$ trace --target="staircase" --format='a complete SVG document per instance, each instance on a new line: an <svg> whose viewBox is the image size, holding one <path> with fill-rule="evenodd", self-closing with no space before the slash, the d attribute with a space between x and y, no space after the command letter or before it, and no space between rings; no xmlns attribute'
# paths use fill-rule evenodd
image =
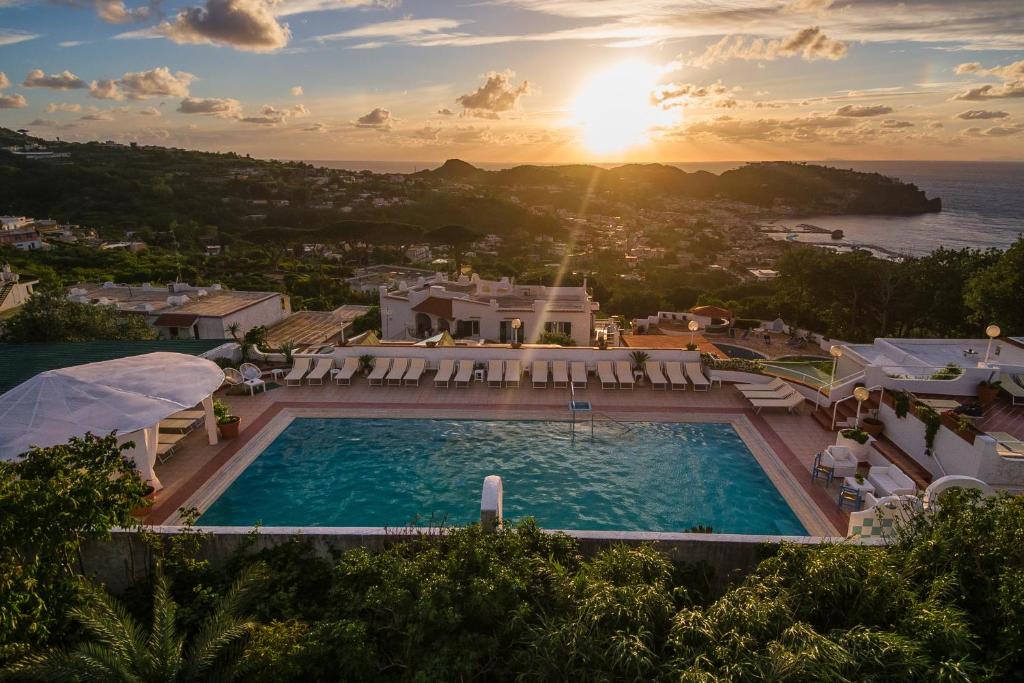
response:
<svg viewBox="0 0 1024 683"><path fill-rule="evenodd" d="M14 284L10 282L5 282L0 289L0 309L2 309L5 301L10 292L13 290Z"/></svg>
<svg viewBox="0 0 1024 683"><path fill-rule="evenodd" d="M886 437L884 433L873 442L873 449L909 476L920 490L925 489L931 482L933 478L931 473ZM856 403L852 401L845 401L838 404L838 408L836 412L836 431L845 428L848 419L852 424L857 412ZM832 431L832 407L823 407L812 412L815 420L827 431ZM864 403L862 410L862 416L867 411L879 408L877 392L873 392L869 400Z"/></svg>

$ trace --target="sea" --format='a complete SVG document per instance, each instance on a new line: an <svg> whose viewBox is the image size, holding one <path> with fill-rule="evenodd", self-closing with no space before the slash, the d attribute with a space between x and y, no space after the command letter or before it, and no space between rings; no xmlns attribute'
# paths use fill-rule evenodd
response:
<svg viewBox="0 0 1024 683"><path fill-rule="evenodd" d="M1008 248L1024 231L1024 162L885 161L822 160L814 163L866 172L875 172L913 183L926 192L927 197L941 197L944 209L939 213L905 216L852 215L803 216L798 219L775 221L766 227L776 239L818 244L838 249L868 248L881 256L924 255L938 248ZM442 161L343 161L307 160L313 165L352 170L368 170L379 173L408 173L440 166ZM671 164L689 172L703 170L717 174L741 166L746 162L687 162ZM807 232L798 227L802 223L829 230L841 229L845 236L840 240L832 240L828 234ZM472 162L477 166L490 171L516 165Z"/></svg>

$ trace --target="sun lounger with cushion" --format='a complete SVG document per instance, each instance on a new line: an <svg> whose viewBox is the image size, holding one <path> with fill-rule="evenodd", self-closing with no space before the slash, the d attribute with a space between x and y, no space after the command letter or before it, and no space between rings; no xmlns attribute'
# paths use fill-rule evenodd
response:
<svg viewBox="0 0 1024 683"><path fill-rule="evenodd" d="M548 380L548 363L545 361L535 361L532 363L531 376L532 388L547 388Z"/></svg>
<svg viewBox="0 0 1024 683"><path fill-rule="evenodd" d="M780 378L776 377L769 382L763 383L740 383L734 384L734 387L741 391L749 390L756 391L776 391L789 385Z"/></svg>
<svg viewBox="0 0 1024 683"><path fill-rule="evenodd" d="M420 378L425 369L425 359L419 358L413 358L410 363L408 371L404 374L403 381L404 385L409 386L419 386Z"/></svg>
<svg viewBox="0 0 1024 683"><path fill-rule="evenodd" d="M489 388L500 388L502 385L504 377L504 363L500 360L492 360L488 362L487 381Z"/></svg>
<svg viewBox="0 0 1024 683"><path fill-rule="evenodd" d="M790 396L782 399L774 398L767 399L759 398L752 398L748 399L758 414L764 408L783 408L792 413L797 407L803 403L804 397L797 392Z"/></svg>
<svg viewBox="0 0 1024 683"><path fill-rule="evenodd" d="M197 420L175 418L171 417L159 422L159 431L164 432L171 432L188 433L193 427Z"/></svg>
<svg viewBox="0 0 1024 683"><path fill-rule="evenodd" d="M588 384L588 375L585 363L580 361L573 361L570 366L572 387L575 389L585 389Z"/></svg>
<svg viewBox="0 0 1024 683"><path fill-rule="evenodd" d="M458 363L458 368L457 373L454 379L454 384L456 388L467 388L472 380L473 373L475 366L474 361L468 360L460 360Z"/></svg>
<svg viewBox="0 0 1024 683"><path fill-rule="evenodd" d="M631 365L628 361L617 361L614 366L620 389L626 389L633 390L635 385L635 381Z"/></svg>
<svg viewBox="0 0 1024 683"><path fill-rule="evenodd" d="M359 362L357 358L353 356L345 357L342 367L334 372L334 380L337 385L351 385L352 378L359 368Z"/></svg>
<svg viewBox="0 0 1024 683"><path fill-rule="evenodd" d="M680 362L676 361L666 361L664 365L666 374L672 390L684 391L687 387L687 382L682 370Z"/></svg>
<svg viewBox="0 0 1024 683"><path fill-rule="evenodd" d="M173 419L188 419L193 421L203 419L205 416L205 410L182 410L170 416Z"/></svg>
<svg viewBox="0 0 1024 683"><path fill-rule="evenodd" d="M521 361L517 359L513 359L505 361L505 369L504 376L505 386L511 388L519 388L522 374L522 368Z"/></svg>
<svg viewBox="0 0 1024 683"><path fill-rule="evenodd" d="M568 388L569 384L568 373L568 367L566 361L554 361L552 364L552 382L554 388Z"/></svg>
<svg viewBox="0 0 1024 683"><path fill-rule="evenodd" d="M378 357L375 361L371 372L368 377L369 384L372 386L383 386L389 369L391 365L391 358Z"/></svg>
<svg viewBox="0 0 1024 683"><path fill-rule="evenodd" d="M333 358L329 357L322 357L317 359L315 367L306 377L307 383L311 385L315 384L322 385L325 377L333 367Z"/></svg>
<svg viewBox="0 0 1024 683"><path fill-rule="evenodd" d="M613 369L612 363L609 361L598 361L597 366L597 370L601 383L603 389L616 389L618 385L616 379Z"/></svg>
<svg viewBox="0 0 1024 683"><path fill-rule="evenodd" d="M758 398L765 399L776 398L783 399L797 392L791 385L785 384L782 388L775 390L741 390L741 393L748 398Z"/></svg>
<svg viewBox="0 0 1024 683"><path fill-rule="evenodd" d="M645 371L653 389L667 390L668 383L662 372L658 361L645 361Z"/></svg>
<svg viewBox="0 0 1024 683"><path fill-rule="evenodd" d="M434 386L440 388L448 388L451 381L452 376L454 372L455 364L452 359L442 359L439 363L438 369L434 379Z"/></svg>
<svg viewBox="0 0 1024 683"><path fill-rule="evenodd" d="M1007 458L1024 458L1024 439L1020 439L1007 432L987 432L988 435L997 441L996 450L999 456Z"/></svg>
<svg viewBox="0 0 1024 683"><path fill-rule="evenodd" d="M709 391L711 383L704 374L699 362L684 362L686 374L696 391Z"/></svg>
<svg viewBox="0 0 1024 683"><path fill-rule="evenodd" d="M386 377L386 383L390 386L400 386L402 382L409 365L409 358L395 358L392 363L391 369Z"/></svg>
<svg viewBox="0 0 1024 683"><path fill-rule="evenodd" d="M284 378L286 386L296 386L301 385L302 380L309 371L312 363L312 359L308 357L299 357L294 359L293 366L289 373Z"/></svg>
<svg viewBox="0 0 1024 683"><path fill-rule="evenodd" d="M1024 375L1015 375L1007 373L1000 373L1000 388L1011 396L1011 405L1017 405L1024 404Z"/></svg>
<svg viewBox="0 0 1024 683"><path fill-rule="evenodd" d="M176 444L187 435L184 434L176 433L158 432L158 444Z"/></svg>

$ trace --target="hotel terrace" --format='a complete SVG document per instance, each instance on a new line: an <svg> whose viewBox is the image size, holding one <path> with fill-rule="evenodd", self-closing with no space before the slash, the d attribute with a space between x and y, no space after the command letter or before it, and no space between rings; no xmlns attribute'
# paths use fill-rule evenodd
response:
<svg viewBox="0 0 1024 683"><path fill-rule="evenodd" d="M1001 337L993 325L987 338L968 340L877 339L873 344L841 344L812 335L769 336L769 344L785 346L793 338L809 338L812 347L801 352L833 367L827 376L803 374L780 361L758 362L730 357L741 344L731 335L712 334L695 323L686 333L664 334L648 328L652 346L636 346L645 335L633 336L629 347L459 343L444 331L423 341L381 341L372 333L287 360L280 354L261 355L261 367L250 364L222 373L214 364L194 359L181 361L198 389L136 429L135 461L156 490L144 521L158 525L178 524L180 508L196 507L202 514L247 476L261 457L302 420L345 421L342 434L357 439L362 424L382 419L411 424L410 420L441 421L452 426L482 420L500 437L503 423L525 430L527 440L509 449L486 440L469 444L482 457L500 453L498 464L531 455L530 423L552 433L567 457L596 439L616 454L621 475L647 481L642 458L648 431L637 437L639 425L666 425L727 425L754 469L797 522L789 526L766 519L754 536L870 537L885 533L887 520L952 485L1015 492L1024 491L1024 339ZM723 498L718 486L732 483L712 457L690 466L715 485L705 491L692 481L653 480L643 485L676 496L750 517L763 516L764 496L736 494ZM0 396L0 414L15 416L32 412L32 422L5 421L3 437L33 430L45 418L45 397L25 389L44 374ZM451 283L450 299L429 288L401 290L411 309L426 300L460 302L482 282ZM228 403L241 429L228 440L214 428L214 399ZM301 485L317 494L318 505L338 505L326 475ZM93 363L68 370L117 385L119 378ZM497 517L502 498L524 494L515 475L497 484ZM638 516L631 530L653 540L688 528L644 528ZM411 442L402 447L443 459L448 445ZM316 435L304 432L282 457L312 458L304 440ZM240 359L238 345L226 344L204 352L204 357ZM244 485L285 497L287 484L249 481ZM117 403L95 407L126 427ZM860 424L874 433L861 443L847 428ZM53 445L74 434L73 427L48 433ZM979 386L1001 380L999 392L979 397ZM710 523L717 533L737 533L724 522ZM479 494L483 476L470 486L469 499ZM403 525L409 520L382 520L376 527ZM755 353L764 338L758 334L747 350ZM590 468L585 460L574 465L581 476ZM933 436L925 435L931 419L939 421ZM173 374L174 355L160 358ZM560 495L572 496L571 475ZM575 301L588 310L592 303L581 295ZM324 526L315 517L298 526ZM246 527L260 519L231 522ZM0 456L17 457L10 446Z"/></svg>

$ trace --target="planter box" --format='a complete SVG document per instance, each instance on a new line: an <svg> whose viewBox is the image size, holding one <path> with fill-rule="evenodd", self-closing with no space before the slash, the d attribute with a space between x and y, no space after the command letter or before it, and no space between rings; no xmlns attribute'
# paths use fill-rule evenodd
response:
<svg viewBox="0 0 1024 683"><path fill-rule="evenodd" d="M866 461L870 449L871 439L862 444L852 439L847 438L838 433L836 440L836 445L847 447L855 458L860 462Z"/></svg>

